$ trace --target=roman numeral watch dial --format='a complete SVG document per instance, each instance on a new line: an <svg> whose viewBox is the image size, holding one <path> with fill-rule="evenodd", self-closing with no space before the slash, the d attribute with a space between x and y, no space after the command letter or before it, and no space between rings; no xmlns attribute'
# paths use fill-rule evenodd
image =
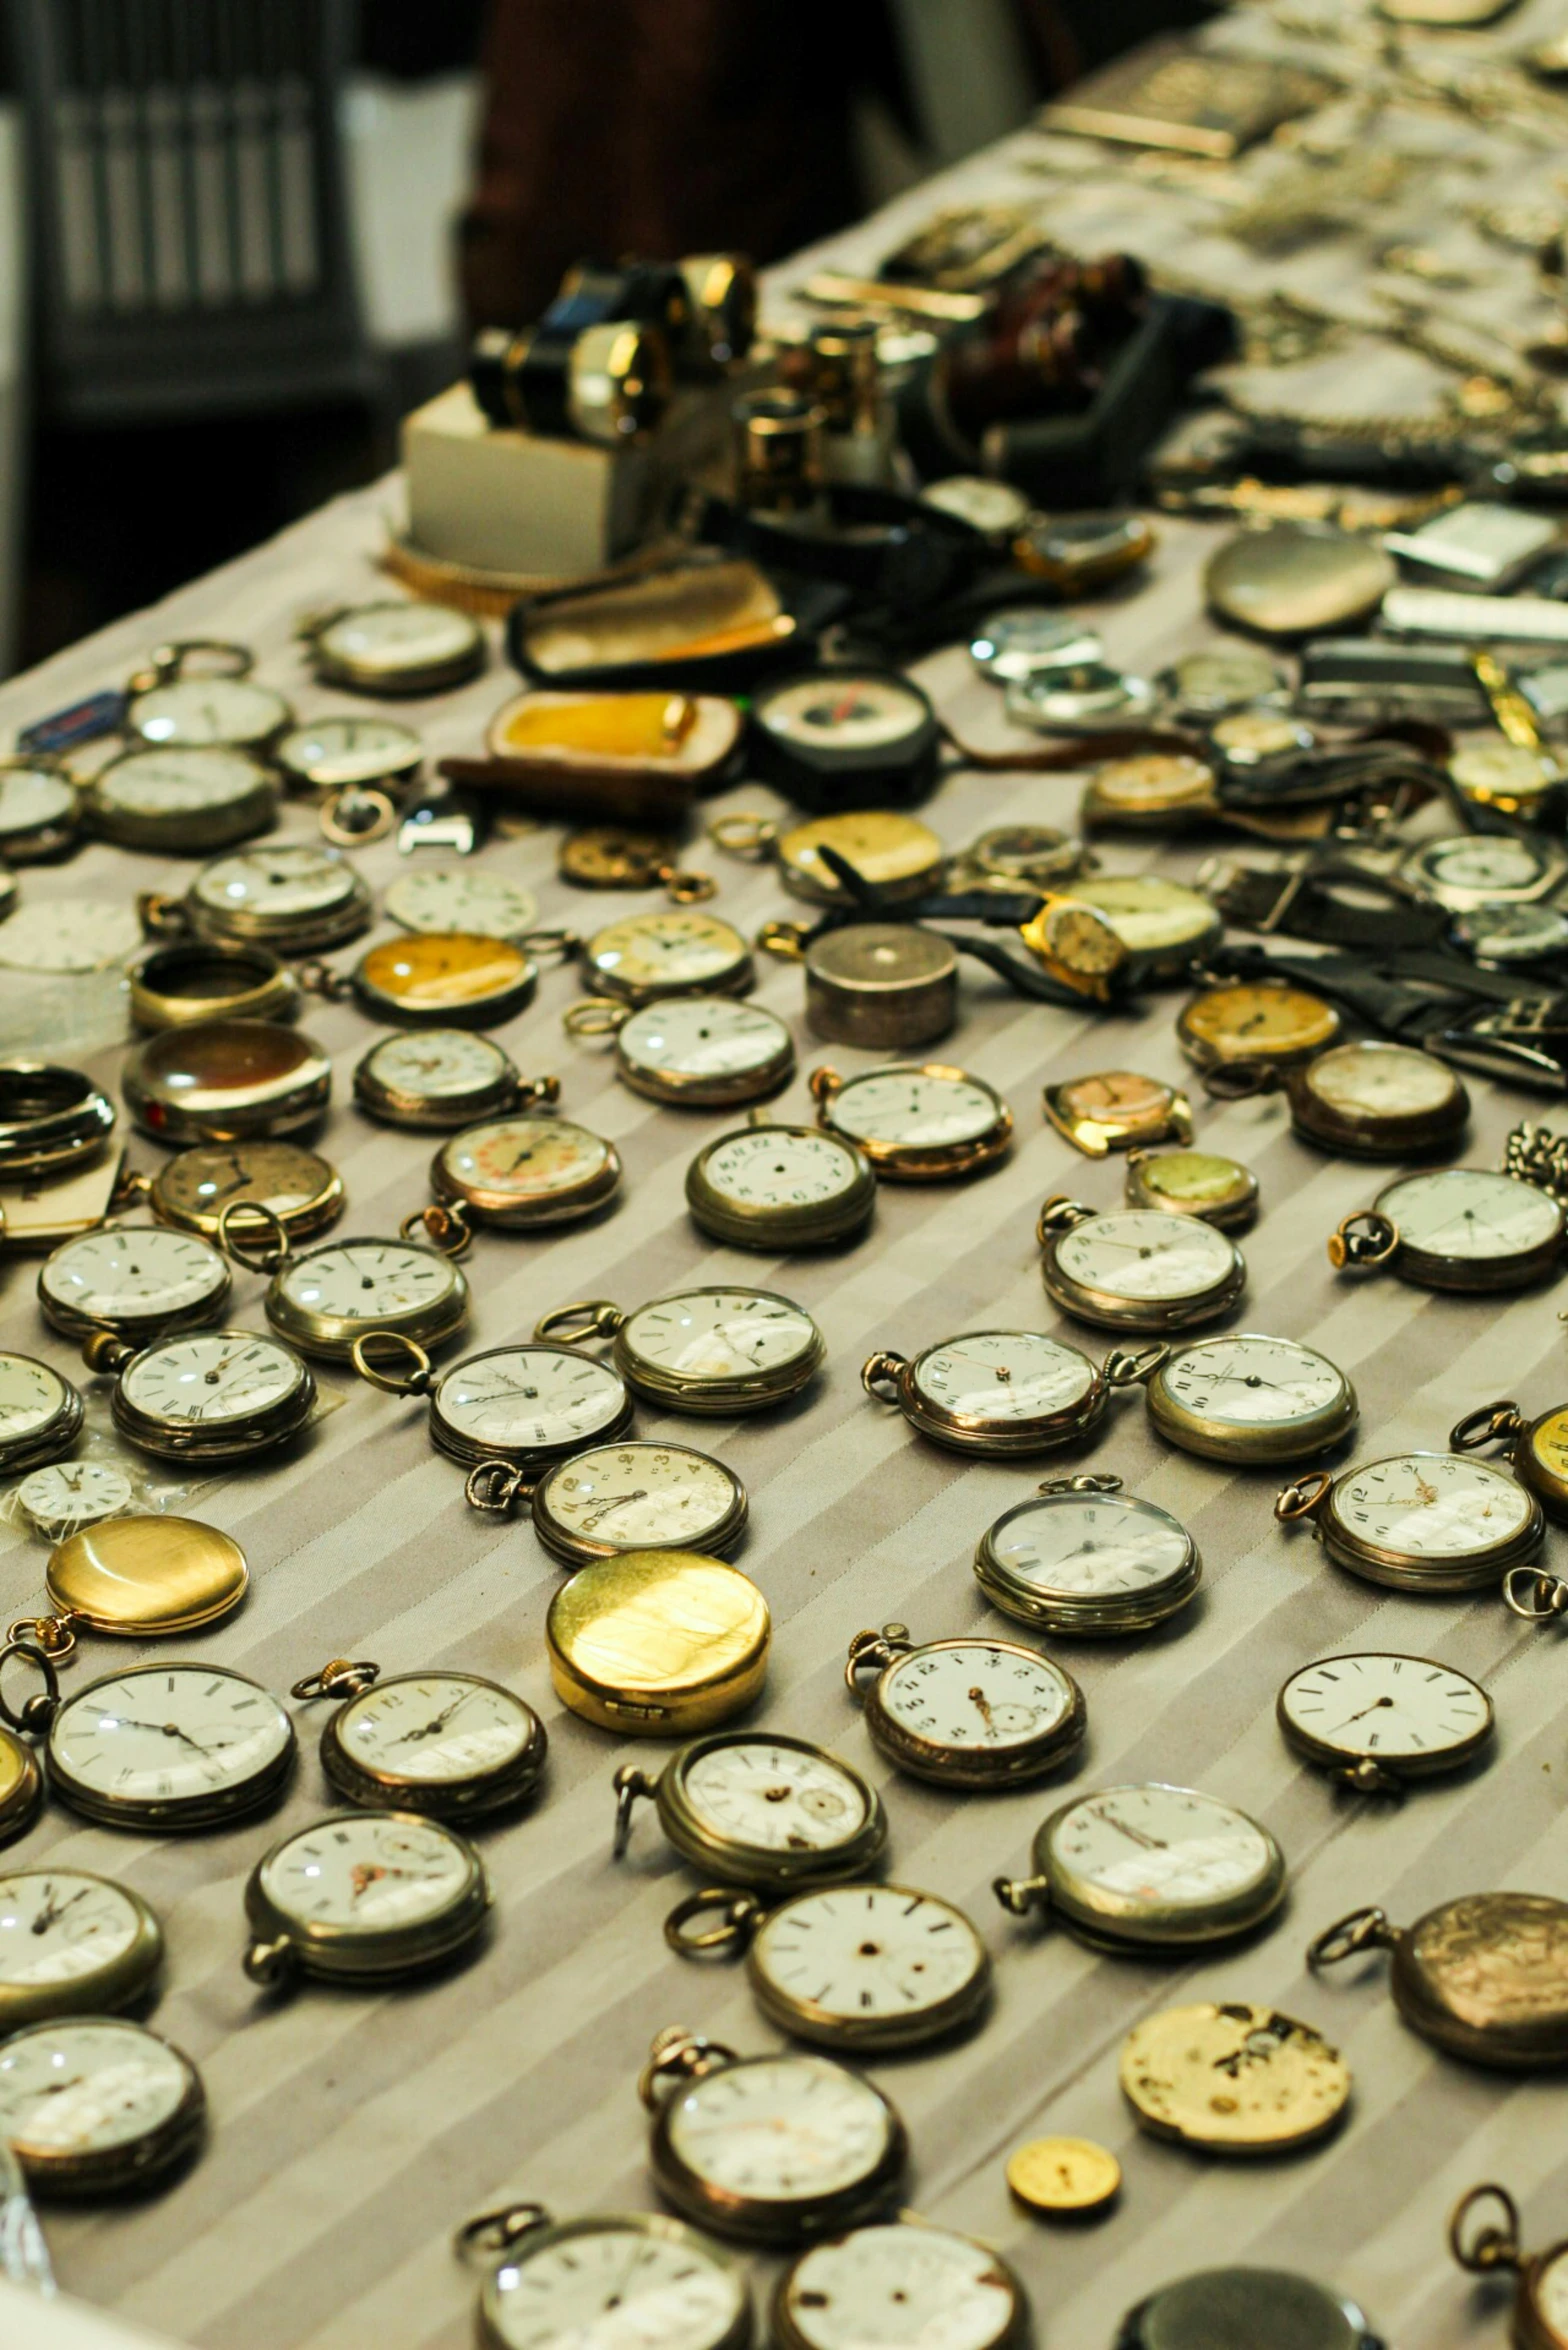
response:
<svg viewBox="0 0 1568 2350"><path fill-rule="evenodd" d="M289 1441L303 1429L316 1404L316 1381L302 1357L277 1337L243 1330L223 1329L163 1340L138 1351L103 1331L88 1339L82 1353L93 1369L116 1376L110 1400L113 1423L126 1440L159 1457L214 1462L240 1458L260 1449Z"/></svg>
<svg viewBox="0 0 1568 2350"><path fill-rule="evenodd" d="M1204 1339L1171 1352L1146 1381L1146 1399L1151 1422L1166 1440L1202 1457L1242 1463L1286 1462L1312 1457L1340 1441L1355 1425L1358 1407L1354 1388L1343 1372L1325 1356L1299 1342L1255 1333L1234 1333Z"/></svg>
<svg viewBox="0 0 1568 2350"><path fill-rule="evenodd" d="M1164 1358L1159 1346L1136 1356L1115 1352L1099 1367L1074 1347L1037 1332L982 1331L941 1342L911 1360L884 1349L871 1356L862 1367L862 1384L876 1399L894 1403L919 1433L956 1451L995 1456L1024 1455L1048 1450L1072 1441L1099 1422L1114 1389L1136 1383Z"/></svg>
<svg viewBox="0 0 1568 2350"><path fill-rule="evenodd" d="M883 1179L938 1180L975 1173L1001 1159L1012 1144L1013 1113L992 1087L958 1069L934 1064L894 1066L844 1080L835 1069L818 1068L809 1079L823 1129L856 1144Z"/></svg>
<svg viewBox="0 0 1568 2350"><path fill-rule="evenodd" d="M1121 1479L1106 1475L1080 1475L1046 1481L1034 1498L1005 1511L981 1539L974 1562L975 1577L990 1602L1006 1614L1059 1635L1106 1637L1144 1630L1176 1613L1189 1603L1201 1579L1201 1561L1193 1537L1174 1517L1154 1504L1121 1493Z"/></svg>
<svg viewBox="0 0 1568 2350"><path fill-rule="evenodd" d="M860 1632L850 1646L844 1679L852 1694L861 1694L861 1676L874 1670L878 1676L863 1696L868 1733L880 1752L913 1776L942 1785L983 1790L1021 1783L1054 1770L1079 1749L1086 1730L1083 1693L1068 1672L1035 1651L1010 1643L962 1636L916 1646L902 1625L889 1625L880 1632Z"/></svg>
<svg viewBox="0 0 1568 2350"><path fill-rule="evenodd" d="M164 1939L154 1915L134 1893L104 1878L78 1870L50 1868L0 1874L0 2029L7 2032L50 2017L75 2012L104 2013L130 2005L144 1993L160 1968Z"/></svg>
<svg viewBox="0 0 1568 2350"><path fill-rule="evenodd" d="M586 1301L552 1311L537 1325L537 1338L613 1336L612 1362L634 1393L671 1411L724 1417L766 1409L800 1392L814 1377L826 1355L822 1334L807 1311L781 1295L737 1285L718 1285L660 1297L628 1313L608 1301Z"/></svg>
<svg viewBox="0 0 1568 2350"><path fill-rule="evenodd" d="M1487 1693L1467 1675L1431 1660L1394 1654L1366 1653L1329 1657L1302 1668L1285 1682L1277 1700L1277 1720L1288 1743L1307 1759L1361 1792L1398 1792L1406 1782L1464 1766L1491 1741L1494 1711Z"/></svg>
<svg viewBox="0 0 1568 2350"><path fill-rule="evenodd" d="M479 1854L452 1830L434 1821L396 1811L333 1813L282 1840L259 1862L246 1887L246 1913L253 1937L243 1960L250 1979L268 1987L286 1983L299 1972L342 1981L381 1981L441 1965L474 1940L483 1926L491 1897Z"/></svg>
<svg viewBox="0 0 1568 2350"><path fill-rule="evenodd" d="M482 2288L479 2332L485 2350L629 2350L747 2350L752 2338L752 2309L741 2271L677 2220L653 2214L612 2214L553 2225L541 2213L519 2232L508 2212L502 2257ZM464 2234L483 2240L492 2222L476 2222Z"/></svg>
<svg viewBox="0 0 1568 2350"><path fill-rule="evenodd" d="M1122 1953L1144 1947L1178 1950L1211 1944L1249 1932L1273 1913L1285 1896L1285 1861L1272 1835L1249 1816L1215 1798L1179 1787L1151 1784L1116 1788L1074 1799L1050 1815L1034 1837L1032 1877L995 1882L1001 1905L1019 1917L1038 1909L1094 1947Z"/></svg>
<svg viewBox="0 0 1568 2350"><path fill-rule="evenodd" d="M296 1742L291 1719L275 1696L244 1676L217 1666L180 1663L132 1667L105 1677L59 1701L50 1723L45 1747L51 1791L74 1810L108 1826L172 1833L210 1826L263 1809L280 1793L292 1770Z"/></svg>
<svg viewBox="0 0 1568 2350"><path fill-rule="evenodd" d="M880 1800L858 1773L824 1750L797 1738L739 1730L698 1739L677 1752L656 1779L630 1765L617 1772L617 1854L625 1852L637 1800L652 1798L663 1834L687 1860L733 1884L784 1891L858 1875L876 1861L885 1845L887 1826Z"/></svg>
<svg viewBox="0 0 1568 2350"><path fill-rule="evenodd" d="M1245 1284L1246 1268L1240 1251L1222 1232L1199 1218L1174 1216L1158 1211L1123 1210L1102 1214L1059 1196L1046 1201L1037 1225L1046 1293L1069 1316L1096 1326L1158 1333L1213 1320L1234 1305Z"/></svg>
<svg viewBox="0 0 1568 2350"><path fill-rule="evenodd" d="M781 2281L772 2310L774 2337L781 2350L897 2350L1020 2350L1029 2337L1028 2305L1020 2282L997 2252L965 2237L925 2225L889 2224L859 2228L832 2242L807 2250Z"/></svg>
<svg viewBox="0 0 1568 2350"><path fill-rule="evenodd" d="M1310 1518L1331 1560L1362 1579L1398 1589L1447 1592L1495 1587L1538 1549L1545 1533L1541 1504L1507 1473L1481 1462L1454 1454L1408 1453L1356 1466L1334 1479L1320 1471L1282 1490L1274 1514L1283 1524Z"/></svg>
<svg viewBox="0 0 1568 2350"><path fill-rule="evenodd" d="M627 1387L615 1371L576 1349L552 1344L497 1348L469 1358L437 1377L422 1347L393 1334L377 1334L356 1341L352 1358L360 1375L389 1393L429 1397L431 1441L451 1457L469 1464L495 1460L521 1468L540 1467L622 1434L631 1421L632 1405ZM401 1356L412 1367L394 1372L386 1362Z"/></svg>
<svg viewBox="0 0 1568 2350"><path fill-rule="evenodd" d="M142 1342L209 1323L222 1314L231 1289L231 1270L218 1250L198 1235L153 1227L88 1232L54 1250L39 1271L37 1293L43 1316L55 1328L77 1339L105 1329L130 1342Z"/></svg>

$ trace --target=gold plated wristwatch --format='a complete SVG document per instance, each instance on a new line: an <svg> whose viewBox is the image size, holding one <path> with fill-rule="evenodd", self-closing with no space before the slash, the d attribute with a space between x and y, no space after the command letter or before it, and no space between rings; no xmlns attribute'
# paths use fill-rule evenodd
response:
<svg viewBox="0 0 1568 2350"><path fill-rule="evenodd" d="M1107 1070L1044 1088L1043 1108L1050 1124L1087 1157L1103 1157L1112 1151L1142 1148L1167 1139L1189 1142L1193 1132L1190 1105L1176 1087L1128 1070Z"/></svg>

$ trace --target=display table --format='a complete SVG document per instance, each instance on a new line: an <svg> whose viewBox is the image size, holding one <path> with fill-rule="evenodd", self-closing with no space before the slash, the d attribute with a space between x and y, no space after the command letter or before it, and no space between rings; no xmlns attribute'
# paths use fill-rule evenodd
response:
<svg viewBox="0 0 1568 2350"><path fill-rule="evenodd" d="M1147 995L1143 1017L1078 1016L1021 1002L968 968L962 1026L943 1050L1009 1097L1019 1132L1012 1158L971 1184L883 1188L869 1235L849 1250L777 1261L709 1247L685 1215L685 1166L736 1114L659 1110L618 1085L604 1051L562 1034L577 976L547 969L534 1006L498 1033L525 1073L559 1072L565 1112L616 1142L628 1174L615 1212L547 1239L482 1234L470 1260L477 1308L455 1355L522 1338L550 1307L735 1277L783 1289L820 1319L830 1366L801 1404L728 1426L638 1414L638 1430L711 1448L746 1482L753 1520L739 1560L768 1595L777 1635L760 1721L835 1748L884 1790L894 1878L953 1899L981 1926L997 1964L994 2011L962 2042L874 2068L911 2130L913 2209L998 2244L1028 2282L1041 2341L1062 2350L1109 2350L1120 2314L1154 2286L1196 2267L1241 2262L1299 2268L1354 2295L1391 2342L1432 2350L1503 2341L1503 2306L1452 2267L1442 2237L1450 2204L1479 2179L1502 2179L1525 2205L1532 2246L1568 2233L1568 2153L1560 2085L1474 2071L1437 2055L1396 2020L1383 1960L1309 1979L1307 1940L1363 1902L1405 1923L1446 1896L1507 1885L1568 1896L1561 1635L1520 1624L1494 1597L1418 1602L1351 1580L1271 1516L1279 1471L1228 1472L1163 1447L1134 1395L1066 1462L964 1465L862 1394L859 1365L875 1347L917 1348L965 1328L1061 1326L1043 1298L1033 1222L1049 1192L1116 1204L1123 1166L1080 1159L1041 1119L1043 1084L1117 1064L1180 1080L1172 994ZM209 2350L456 2350L470 2340L475 2280L452 2257L452 2230L475 2211L526 2197L563 2217L650 2201L637 2073L656 2029L679 2020L747 2052L773 2043L738 1969L674 1957L660 1926L690 1878L645 1819L624 1862L610 1857L615 1766L658 1758L564 1713L550 1692L541 1626L560 1572L526 1526L480 1518L427 1438L424 1411L324 1369L331 1410L293 1452L199 1485L177 1503L241 1541L255 1577L242 1613L175 1652L219 1659L280 1692L334 1655L467 1668L515 1685L547 1718L552 1761L535 1809L478 1837L496 1892L492 1930L475 1962L426 1986L374 1994L309 1987L278 2003L242 1975L244 1878L276 1836L328 1806L315 1752L324 1708L299 1708L302 1762L285 1806L237 1831L165 1841L94 1830L55 1806L9 1858L84 1866L130 1883L164 1920L171 1957L152 2021L200 2065L212 2107L209 2145L182 2180L140 2204L43 2215L61 2285L90 2303ZM1087 1691L1090 1741L1075 1773L1011 1796L958 1798L889 1773L842 1684L850 1637L896 1618L923 1639L989 1625L969 1564L986 1525L1060 1466L1111 1471L1193 1529L1207 1570L1195 1607L1144 1639L1056 1649ZM1562 1400L1566 1355L1551 1293L1449 1302L1384 1279L1352 1286L1329 1269L1325 1236L1379 1187L1379 1171L1312 1155L1270 1099L1199 1107L1199 1141L1255 1167L1264 1195L1236 1326L1310 1338L1352 1375L1363 1401L1359 1456L1442 1446L1461 1414L1504 1394L1534 1414ZM1186 1783L1238 1803L1270 1824L1291 1864L1289 1907L1264 1939L1189 1965L1116 1960L1001 1913L990 1880L1023 1871L1035 1825L1069 1790L1147 1779ZM1336 2040L1356 2076L1347 2124L1315 2151L1254 2165L1206 2160L1139 2134L1116 2086L1123 2036L1156 2009L1215 1996L1276 2004ZM1227 244L1222 225L1255 164L1205 176L1079 140L1023 134L833 245L831 258L860 268L942 197L1036 195L1074 246L1180 252L1185 277L1356 282L1343 237L1262 261ZM307 716L345 705L313 684L292 632L305 611L376 595L395 482L340 500L253 554L3 688L5 730L124 676L153 643L185 634L238 639ZM1280 1680L1310 1658L1356 1647L1408 1650L1457 1664L1490 1687L1500 1720L1494 1760L1397 1803L1339 1794L1286 1750L1273 1718ZM304 1025L334 1054L336 1098L319 1144L344 1175L348 1234L386 1234L426 1199L427 1141L372 1126L349 1106L349 1069L378 1032L353 1006L311 1006ZM1214 527L1168 522L1148 577L1095 606L1112 656L1145 671L1212 638L1196 582ZM1020 2141L1049 2132L1098 2138L1124 2162L1121 2204L1100 2225L1049 2227L1010 2201L1001 2164ZM1009 819L1072 824L1079 778L955 773L928 812L951 848ZM184 888L190 870L100 846L23 878L27 902ZM553 832L492 841L484 862L538 890L544 919L584 928L653 899L586 899L556 882ZM436 756L469 751L514 681L498 654L480 681L406 712ZM953 647L917 672L962 735L995 748L1008 740L997 696ZM691 845L722 883L716 910L748 934L791 907L773 875ZM6 1262L2 1342L74 1366L35 1308L31 1261ZM865 1067L877 1056L817 1049L802 1027L799 970L763 959L758 998L794 1023L803 1066ZM7 1526L0 1563L5 1619L39 1608L44 1546ZM1469 1162L1494 1166L1522 1100L1479 1087ZM1465 235L1426 182L1378 234ZM1430 363L1389 351L1386 398L1430 396ZM1200 854L1112 850L1107 864L1192 876ZM1555 159L1519 138L1511 196L1522 203ZM1554 29L1543 6L1488 37L1493 53ZM1503 185L1506 129L1474 127L1488 185ZM359 858L378 892L401 867L390 841ZM124 1660L95 1639L72 1670L78 1683ZM237 1276L234 1320L258 1322L260 1281ZM1332 360L1366 401L1365 361L1349 343ZM1495 269L1527 303L1527 265L1498 252ZM742 785L716 810L774 805ZM314 838L310 812L290 809L285 833ZM1229 37L1273 38L1261 16ZM806 1114L803 1082L778 1107Z"/></svg>

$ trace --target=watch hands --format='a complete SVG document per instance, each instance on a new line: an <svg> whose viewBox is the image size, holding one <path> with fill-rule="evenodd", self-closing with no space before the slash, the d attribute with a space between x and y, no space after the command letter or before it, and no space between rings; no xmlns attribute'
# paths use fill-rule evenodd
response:
<svg viewBox="0 0 1568 2350"><path fill-rule="evenodd" d="M404 1732L392 1741L393 1745L415 1742L437 1734L443 1730L459 1709L480 1694L472 1689L462 1693L431 1721L421 1726Z"/></svg>
<svg viewBox="0 0 1568 2350"><path fill-rule="evenodd" d="M219 1739L212 1745L204 1745L176 1724L151 1722L123 1716L116 1716L117 1727L137 1729L176 1739L186 1744L199 1753L205 1755L224 1745L233 1743L232 1739Z"/></svg>
<svg viewBox="0 0 1568 2350"><path fill-rule="evenodd" d="M966 1693L989 1730L995 1727L991 1704L980 1687L973 1687Z"/></svg>
<svg viewBox="0 0 1568 2350"><path fill-rule="evenodd" d="M1114 1813L1099 1807L1090 1807L1094 1816L1143 1849L1154 1851L1168 1850L1168 1846L1165 1840L1148 1835Z"/></svg>
<svg viewBox="0 0 1568 2350"><path fill-rule="evenodd" d="M1392 1696L1385 1694L1353 1714L1344 1722L1339 1725L1336 1735L1363 1719L1368 1714L1376 1710L1392 1708L1396 1701Z"/></svg>
<svg viewBox="0 0 1568 2350"><path fill-rule="evenodd" d="M69 1908L87 1896L90 1888L84 1885L63 1902L59 1901L52 1887L44 1904L32 1922L30 1931L36 1935L41 1935L48 1931Z"/></svg>
<svg viewBox="0 0 1568 2350"><path fill-rule="evenodd" d="M582 1531L591 1533L605 1517L612 1516L621 1508L649 1498L647 1489L637 1489L606 1501L596 1510L582 1520Z"/></svg>

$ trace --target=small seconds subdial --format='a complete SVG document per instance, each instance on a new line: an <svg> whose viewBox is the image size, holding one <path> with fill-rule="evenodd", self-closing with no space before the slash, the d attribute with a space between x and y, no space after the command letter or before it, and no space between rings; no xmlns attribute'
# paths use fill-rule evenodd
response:
<svg viewBox="0 0 1568 2350"><path fill-rule="evenodd" d="M955 1641L922 1648L894 1663L880 1685L880 1700L887 1715L900 1727L944 1748L992 1750L1031 1744L1064 1721L1072 1707L1072 1683L1048 1660L1010 1646L1002 1647L977 1641Z"/></svg>
<svg viewBox="0 0 1568 2350"><path fill-rule="evenodd" d="M630 1404L625 1385L615 1373L592 1358L561 1347L535 1346L497 1349L471 1359L443 1376L434 1399L438 1430L449 1434L472 1457L525 1457L583 1445L624 1425Z"/></svg>
<svg viewBox="0 0 1568 2350"><path fill-rule="evenodd" d="M287 1402L299 1389L305 1369L292 1349L273 1339L243 1330L199 1334L150 1347L127 1367L119 1390L126 1402L148 1418L178 1426L214 1428Z"/></svg>
<svg viewBox="0 0 1568 2350"><path fill-rule="evenodd" d="M827 1754L761 1739L735 1739L713 1746L693 1763L683 1778L686 1798L700 1826L725 1842L771 1853L825 1852L858 1836L866 1824L866 1799L859 1783Z"/></svg>
<svg viewBox="0 0 1568 2350"><path fill-rule="evenodd" d="M759 1990L773 2017L806 2037L863 2037L891 2047L925 2038L972 2012L985 1990L990 1964L979 1936L965 1915L935 1897L900 1886L857 1884L817 1889L794 1898L765 1921L751 1946L750 1963Z"/></svg>

